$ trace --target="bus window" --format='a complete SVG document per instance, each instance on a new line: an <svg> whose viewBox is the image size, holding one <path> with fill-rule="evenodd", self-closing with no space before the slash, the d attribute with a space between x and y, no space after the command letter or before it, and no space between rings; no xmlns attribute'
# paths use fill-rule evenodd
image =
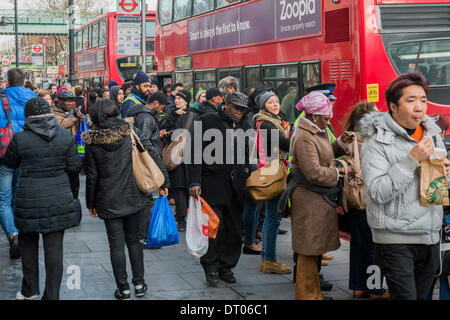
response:
<svg viewBox="0 0 450 320"><path fill-rule="evenodd" d="M194 10L193 15L197 15L205 12L210 11L214 9L214 0L193 0L194 2Z"/></svg>
<svg viewBox="0 0 450 320"><path fill-rule="evenodd" d="M155 37L155 21L146 21L145 30L145 34L147 38L151 38Z"/></svg>
<svg viewBox="0 0 450 320"><path fill-rule="evenodd" d="M241 75L241 69L221 69L219 70L218 71L218 82L228 76L231 76L237 79L238 82L237 91L240 91Z"/></svg>
<svg viewBox="0 0 450 320"><path fill-rule="evenodd" d="M254 67L252 68L246 68L246 88L255 88L259 85L261 81L260 76L260 68L258 67Z"/></svg>
<svg viewBox="0 0 450 320"><path fill-rule="evenodd" d="M91 33L92 39L92 47L97 47L99 42L99 25L100 24L96 23L92 26L92 35Z"/></svg>
<svg viewBox="0 0 450 320"><path fill-rule="evenodd" d="M77 52L82 50L82 34L80 30L77 34L77 36L75 38L76 50Z"/></svg>
<svg viewBox="0 0 450 320"><path fill-rule="evenodd" d="M168 24L168 23L172 22L172 7L173 1L171 0L160 0L158 4L158 9L159 23L162 25Z"/></svg>
<svg viewBox="0 0 450 320"><path fill-rule="evenodd" d="M196 71L194 74L195 82L195 86L196 92L195 90L196 94L198 90L206 90L212 87L216 87L215 72L211 70L212 71Z"/></svg>
<svg viewBox="0 0 450 320"><path fill-rule="evenodd" d="M281 102L285 95L290 91L292 86L298 86L298 69L297 65L292 65L288 66L263 67L263 83L267 85L271 85L278 90L278 96Z"/></svg>
<svg viewBox="0 0 450 320"><path fill-rule="evenodd" d="M99 26L99 46L107 44L106 43L107 29L106 20L101 20Z"/></svg>
<svg viewBox="0 0 450 320"><path fill-rule="evenodd" d="M421 72L427 79L430 83L431 86L446 85L450 85L450 69L448 73L445 69L450 68L450 39L442 39L444 40L423 41L419 41L404 43L392 44L389 48L389 54L394 65L400 74L414 71L416 70Z"/></svg>
<svg viewBox="0 0 450 320"><path fill-rule="evenodd" d="M89 31L90 30L89 27L85 27L87 28L84 28L82 34L83 34L82 39L83 37L83 50L88 49L90 48L90 44Z"/></svg>
<svg viewBox="0 0 450 320"><path fill-rule="evenodd" d="M146 40L146 52L154 52L155 48L154 40Z"/></svg>
<svg viewBox="0 0 450 320"><path fill-rule="evenodd" d="M133 78L137 71L142 69L142 57L140 56L127 56L129 57L119 58L116 61L118 70L121 77L123 81L128 81L126 80L134 79Z"/></svg>
<svg viewBox="0 0 450 320"><path fill-rule="evenodd" d="M312 63L302 64L302 75L303 87L303 91L301 95L303 97L305 94L305 89L311 86L312 86L316 85L320 83L320 66L319 62L315 63Z"/></svg>
<svg viewBox="0 0 450 320"><path fill-rule="evenodd" d="M226 6L240 2L242 0L217 0L217 8L221 8Z"/></svg>
<svg viewBox="0 0 450 320"><path fill-rule="evenodd" d="M176 83L183 83L183 88L191 93L191 95L195 100L195 97L193 93L193 76L191 71L187 72L176 72L175 75Z"/></svg>
<svg viewBox="0 0 450 320"><path fill-rule="evenodd" d="M174 3L174 21L189 17L191 14L191 0L175 0Z"/></svg>

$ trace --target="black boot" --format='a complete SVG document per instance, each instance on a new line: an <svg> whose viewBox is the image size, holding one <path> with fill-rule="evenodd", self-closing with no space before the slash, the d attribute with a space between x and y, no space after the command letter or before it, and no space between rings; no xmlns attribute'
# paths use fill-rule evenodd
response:
<svg viewBox="0 0 450 320"><path fill-rule="evenodd" d="M324 291L331 291L333 286L332 285L331 283L325 280L322 274L319 274L320 286L321 290Z"/></svg>

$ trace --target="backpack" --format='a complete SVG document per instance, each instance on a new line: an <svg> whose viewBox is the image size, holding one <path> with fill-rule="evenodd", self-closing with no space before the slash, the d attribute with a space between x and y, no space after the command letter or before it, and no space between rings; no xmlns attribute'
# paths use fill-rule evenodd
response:
<svg viewBox="0 0 450 320"><path fill-rule="evenodd" d="M353 142L349 147L349 154L342 157L338 161L344 169L342 192L342 205L346 213L350 207L360 210L364 210L366 208L365 197L365 187L362 174L358 144L355 133L351 133L354 137ZM353 172L348 172L351 167Z"/></svg>
<svg viewBox="0 0 450 320"><path fill-rule="evenodd" d="M6 152L8 146L14 134L10 115L11 110L8 98L6 94L2 93L0 97L4 111L8 120L8 125L4 128L0 128L0 157L2 157Z"/></svg>

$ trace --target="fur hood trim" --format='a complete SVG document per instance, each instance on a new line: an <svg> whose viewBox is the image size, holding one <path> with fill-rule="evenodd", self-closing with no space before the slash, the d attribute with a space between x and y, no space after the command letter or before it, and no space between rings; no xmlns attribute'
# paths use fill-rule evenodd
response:
<svg viewBox="0 0 450 320"><path fill-rule="evenodd" d="M119 142L126 136L129 136L131 132L131 128L128 123L122 125L105 129L91 129L86 131L81 135L84 140L86 144L111 144Z"/></svg>

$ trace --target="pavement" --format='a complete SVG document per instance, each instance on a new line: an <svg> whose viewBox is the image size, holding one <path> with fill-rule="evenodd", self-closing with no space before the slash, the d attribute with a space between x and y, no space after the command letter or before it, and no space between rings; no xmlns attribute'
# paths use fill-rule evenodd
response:
<svg viewBox="0 0 450 320"><path fill-rule="evenodd" d="M186 246L185 233L180 233L180 243L160 249L144 249L145 277L149 289L146 296L139 299L156 300L294 300L295 285L292 281L292 274L281 275L273 274L265 274L259 271L260 256L242 254L236 267L233 271L237 279L236 284L227 284L221 281L216 288L209 287L206 282L203 270L198 259L189 254ZM89 217L84 201L85 179L81 178L80 198L83 208L83 216L81 225L66 231L64 241L64 274L61 285L60 298L64 300L114 300L115 283L111 266L105 226L102 220ZM349 267L349 242L341 240L341 247L332 253L335 259L329 261L329 265L321 268L324 278L333 284L333 290L324 294L338 300L353 300L352 291L348 289ZM20 289L22 279L21 260L9 260L9 244L4 234L0 230L0 300L13 300ZM289 220L283 219L280 228L289 230L288 234L278 236L277 245L278 260L293 267L290 226ZM39 257L41 295L44 291L45 279L45 267L41 240ZM127 269L130 285L131 283L131 269L127 259ZM434 299L437 299L437 288L434 293Z"/></svg>

